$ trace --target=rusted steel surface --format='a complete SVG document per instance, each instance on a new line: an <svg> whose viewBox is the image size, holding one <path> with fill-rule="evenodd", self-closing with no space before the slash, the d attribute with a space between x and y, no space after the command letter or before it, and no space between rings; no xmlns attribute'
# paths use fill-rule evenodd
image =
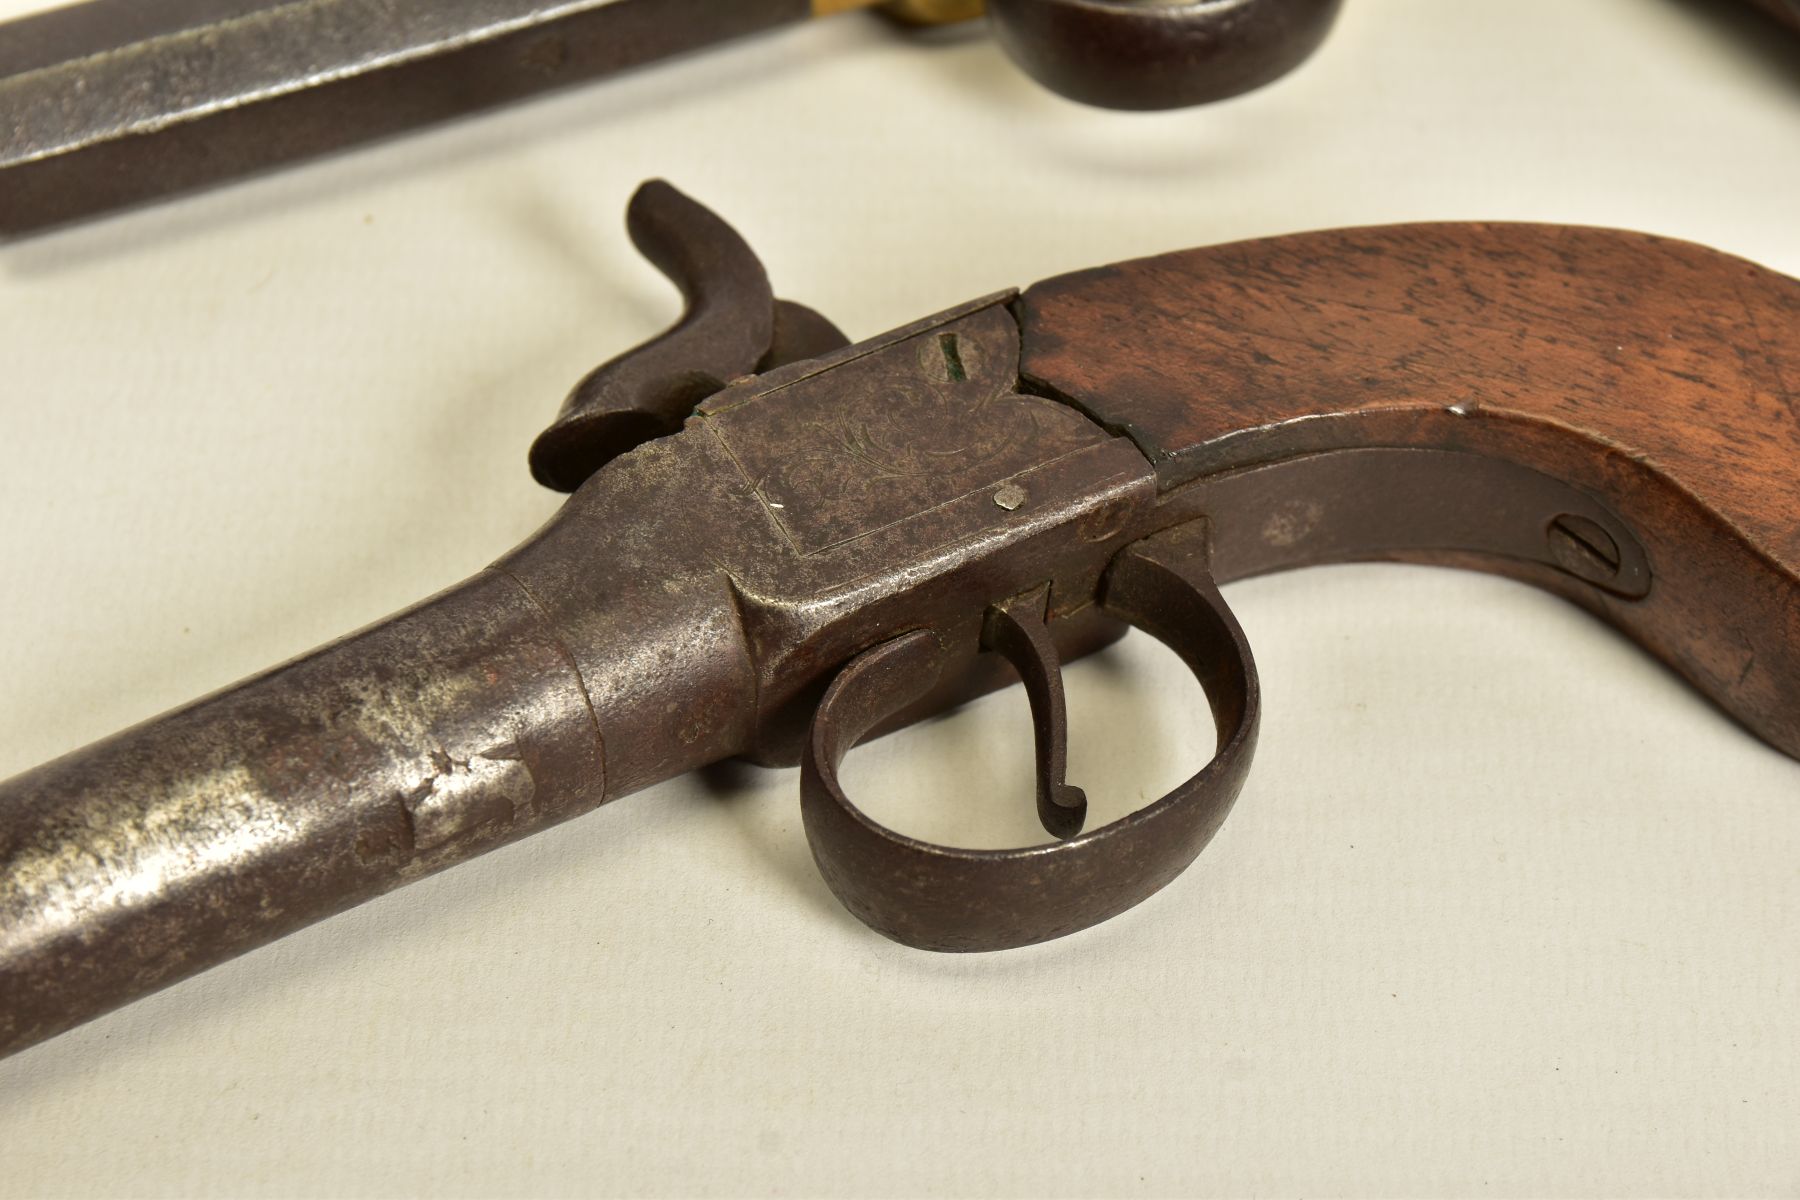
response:
<svg viewBox="0 0 1800 1200"><path fill-rule="evenodd" d="M1084 834L1055 829L1066 841L1008 850L976 850L930 844L890 830L858 811L837 781L837 768L852 746L890 713L923 692L947 664L941 645L930 630L912 631L856 656L836 679L819 708L802 764L802 808L810 846L824 879L847 908L871 927L901 943L936 951L1000 950L1060 937L1113 917L1153 895L1189 865L1221 826L1247 777L1256 740L1261 702L1248 642L1208 576L1205 518L1127 545L1109 567L1101 592L1105 609L1168 643L1200 680L1211 705L1217 745L1213 760L1173 791L1125 818Z"/></svg>
<svg viewBox="0 0 1800 1200"><path fill-rule="evenodd" d="M665 183L653 181L638 189L627 209L627 228L635 246L680 288L686 307L681 319L664 334L596 368L573 389L554 422L535 441L528 456L534 478L554 490L572 492L604 463L648 440L676 432L695 406L734 379L837 349L849 340L828 320L806 306L775 298L762 263L738 234L721 219Z"/></svg>
<svg viewBox="0 0 1800 1200"><path fill-rule="evenodd" d="M1079 834L1087 817L1087 800L1083 790L1067 782L1067 717L1057 649L1043 618L1048 602L1048 588L1039 588L988 609L981 647L999 654L1015 669L1027 693L1033 718L1036 768L1036 803L1040 824L1053 836L1066 839Z"/></svg>
<svg viewBox="0 0 1800 1200"><path fill-rule="evenodd" d="M0 1048L28 1044L101 1010L599 802L606 780L600 732L579 676L544 614L517 580L493 570L364 632L236 687L14 778L0 790Z"/></svg>
<svg viewBox="0 0 1800 1200"><path fill-rule="evenodd" d="M312 654L0 785L0 1050L9 1052L363 899L660 780L727 757L802 766L803 814L816 861L845 905L889 937L938 950L995 949L1059 936L1128 909L1181 871L1219 827L1248 771L1260 711L1253 659L1214 582L1327 560L1404 558L1498 571L1548 587L1599 614L1681 671L1753 731L1800 757L1800 421L1799 283L1722 254L1640 235L1536 226L1407 226L1294 236L1119 264L972 301L875 338L776 365L781 309L728 230L667 187L650 186L635 211L662 220L675 273L722 308L615 371L610 413L646 412L667 428L669 345L690 343L695 363L759 361L761 373L718 383L679 429L600 459L545 528L466 584ZM995 852L935 846L891 832L855 809L836 776L855 741L1014 677L1027 678L1039 741L1039 811L1056 842ZM1058 660L1103 645L1129 624L1171 645L1206 689L1218 753L1171 795L1114 824L1084 831L1064 763Z"/></svg>
<svg viewBox="0 0 1800 1200"><path fill-rule="evenodd" d="M405 4L360 0L87 0L0 26L0 236L37 230L312 157L812 18L872 6L876 0L450 0ZM1066 0L1031 0L995 14L1004 41L1027 69L1053 88L1104 104L1108 89L1128 88L1134 107L1173 107L1221 97L1267 81L1307 56L1322 37L1336 0L1219 0L1172 6ZM980 4L906 1L893 8L907 22L936 23L978 15ZM1071 23L1045 25L1039 13L1066 10Z"/></svg>

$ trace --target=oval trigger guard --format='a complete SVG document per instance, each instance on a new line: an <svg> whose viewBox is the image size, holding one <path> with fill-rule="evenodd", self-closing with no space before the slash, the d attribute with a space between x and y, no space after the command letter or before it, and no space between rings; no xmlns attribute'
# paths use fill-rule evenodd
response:
<svg viewBox="0 0 1800 1200"><path fill-rule="evenodd" d="M998 851L942 846L892 831L863 813L844 793L837 771L849 750L871 730L936 684L946 661L935 633L918 629L874 646L848 662L827 691L813 720L802 758L802 815L813 857L832 892L864 923L901 944L937 951L989 951L1027 945L1073 933L1117 915L1153 895L1187 867L1217 831L1242 787L1253 755L1260 712L1259 690L1249 646L1207 571L1204 522L1194 522L1130 544L1116 555L1103 582L1102 608L1161 641L1181 658L1205 689L1217 733L1216 754L1197 773L1153 803L1105 826L1050 844ZM1062 783L1043 772L1044 746L1040 739L1039 805L1043 815L1047 786Z"/></svg>

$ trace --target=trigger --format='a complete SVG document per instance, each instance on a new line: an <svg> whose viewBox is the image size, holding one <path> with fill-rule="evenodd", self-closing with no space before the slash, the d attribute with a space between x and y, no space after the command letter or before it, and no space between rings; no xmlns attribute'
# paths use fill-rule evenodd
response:
<svg viewBox="0 0 1800 1200"><path fill-rule="evenodd" d="M1044 620L1050 587L1046 584L989 608L985 617L981 647L1002 654L1017 671L1026 690L1032 714L1036 755L1036 795L1039 820L1050 835L1066 841L1080 833L1088 810L1084 791L1066 782L1067 720L1059 657Z"/></svg>

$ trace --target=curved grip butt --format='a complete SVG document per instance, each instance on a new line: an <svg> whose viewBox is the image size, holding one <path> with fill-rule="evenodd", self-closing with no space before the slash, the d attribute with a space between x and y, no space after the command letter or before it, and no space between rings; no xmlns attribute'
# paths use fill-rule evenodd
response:
<svg viewBox="0 0 1800 1200"><path fill-rule="evenodd" d="M1199 489L1229 551L1214 563L1219 578L1336 559L1396 557L1496 570L1555 590L1619 626L1764 739L1800 758L1800 359L1800 282L1739 259L1679 241L1608 230L1520 224L1436 224L1330 231L1189 251L1063 276L1035 286L1019 300L1026 379L1133 438L1153 460L1164 492ZM1441 479L1427 492L1397 484L1391 454L1319 466L1319 459L1367 449L1451 452L1502 466ZM1291 511L1280 511L1271 489L1238 486L1247 472L1287 470ZM1642 587L1612 586L1623 557L1641 553ZM1453 529L1423 530L1448 507L1469 516ZM1599 514L1550 501L1560 486ZM1347 507L1361 510L1353 537L1339 518ZM1528 497L1510 481L1550 480Z"/></svg>

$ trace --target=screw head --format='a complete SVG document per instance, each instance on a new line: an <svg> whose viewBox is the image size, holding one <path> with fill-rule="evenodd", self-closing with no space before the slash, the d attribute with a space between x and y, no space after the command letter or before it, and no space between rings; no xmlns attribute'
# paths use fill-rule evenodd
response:
<svg viewBox="0 0 1800 1200"><path fill-rule="evenodd" d="M1618 576L1622 560L1617 541L1600 525L1591 519L1575 514L1562 514L1552 519L1546 529L1547 545L1551 559L1562 569L1579 578L1594 583L1608 583Z"/></svg>

